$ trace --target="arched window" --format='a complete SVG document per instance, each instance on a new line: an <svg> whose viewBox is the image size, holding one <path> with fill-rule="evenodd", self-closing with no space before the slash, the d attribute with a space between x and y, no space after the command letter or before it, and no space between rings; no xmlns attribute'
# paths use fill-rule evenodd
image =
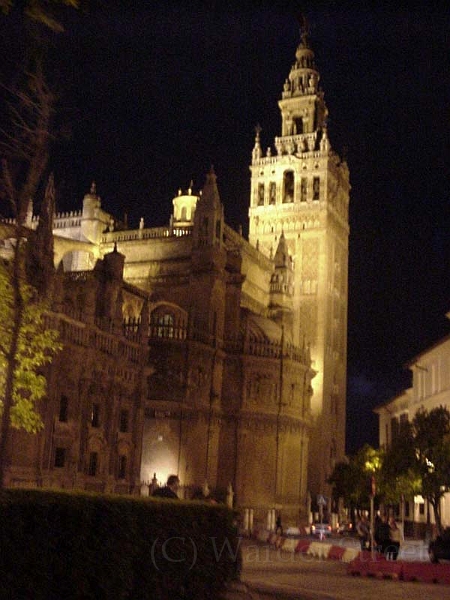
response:
<svg viewBox="0 0 450 600"><path fill-rule="evenodd" d="M300 201L302 202L306 202L307 198L307 179L306 177L302 177L301 180L301 194Z"/></svg>
<svg viewBox="0 0 450 600"><path fill-rule="evenodd" d="M293 171L285 171L283 179L283 203L290 203L294 201L294 175Z"/></svg>
<svg viewBox="0 0 450 600"><path fill-rule="evenodd" d="M152 310L150 316L150 337L169 339L185 339L187 334L187 313L177 306L161 303Z"/></svg>
<svg viewBox="0 0 450 600"><path fill-rule="evenodd" d="M313 200L318 201L316 200L320 200L320 178L318 177L314 177L313 180Z"/></svg>
<svg viewBox="0 0 450 600"><path fill-rule="evenodd" d="M258 186L258 204L259 206L264 205L264 196L265 192L264 187L264 183L259 183Z"/></svg>
<svg viewBox="0 0 450 600"><path fill-rule="evenodd" d="M303 130L303 121L302 117L297 117L293 119L293 134L300 134L304 133Z"/></svg>
<svg viewBox="0 0 450 600"><path fill-rule="evenodd" d="M169 313L164 313L166 314L158 315L157 324L157 336L163 338L172 338L173 336L174 324L174 320L173 315Z"/></svg>
<svg viewBox="0 0 450 600"><path fill-rule="evenodd" d="M276 203L276 183L274 182L270 182L269 191L269 203L272 205Z"/></svg>

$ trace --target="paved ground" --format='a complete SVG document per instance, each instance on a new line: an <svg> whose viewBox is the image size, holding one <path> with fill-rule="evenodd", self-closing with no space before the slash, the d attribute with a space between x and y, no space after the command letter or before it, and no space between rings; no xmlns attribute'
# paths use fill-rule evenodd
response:
<svg viewBox="0 0 450 600"><path fill-rule="evenodd" d="M439 584L426 584L415 582L396 581L363 577L353 577L347 574L347 565L339 561L322 560L298 554L287 553L275 549L267 544L263 544L250 540L243 540L243 570L240 583L231 588L226 596L227 600L376 600L384 598L391 600L440 600L450 597L450 586ZM418 560L425 545L411 542L407 556L409 560Z"/></svg>

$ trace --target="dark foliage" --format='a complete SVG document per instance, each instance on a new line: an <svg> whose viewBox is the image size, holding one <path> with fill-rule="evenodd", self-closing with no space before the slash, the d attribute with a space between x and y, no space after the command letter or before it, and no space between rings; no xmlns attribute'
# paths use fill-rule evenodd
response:
<svg viewBox="0 0 450 600"><path fill-rule="evenodd" d="M239 541L233 523L233 514L225 506L173 501L158 501L151 499L28 490L4 490L0 496L0 572L2 580L0 598L44 600L137 600L150 598L163 600L187 598L202 600L216 598L239 569Z"/></svg>

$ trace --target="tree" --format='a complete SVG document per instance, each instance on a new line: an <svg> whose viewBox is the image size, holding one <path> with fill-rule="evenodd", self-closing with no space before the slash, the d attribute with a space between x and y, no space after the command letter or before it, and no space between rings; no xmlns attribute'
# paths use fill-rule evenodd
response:
<svg viewBox="0 0 450 600"><path fill-rule="evenodd" d="M421 479L421 493L430 503L433 509L437 530L442 533L441 500L445 493L450 491L450 412L445 407L441 406L428 411L423 408L418 410L412 422L413 439L416 462L416 469Z"/></svg>
<svg viewBox="0 0 450 600"><path fill-rule="evenodd" d="M63 31L63 27L59 19L55 16L54 11L55 6L51 6L51 4L56 5L71 6L69 7L78 8L79 4L79 0L53 0L52 3L40 0L27 0L23 9L25 17L37 23L43 24L50 29L57 32ZM14 4L13 0L0 0L0 10L5 14L9 14L13 8Z"/></svg>
<svg viewBox="0 0 450 600"><path fill-rule="evenodd" d="M381 454L379 450L376 450L366 443L356 454L350 457L348 463L337 463L328 481L333 486L333 496L336 501L340 497L342 497L346 506L358 510L369 508L370 484L371 476L379 472L381 465Z"/></svg>
<svg viewBox="0 0 450 600"><path fill-rule="evenodd" d="M12 284L14 263L1 262L0 267L0 408L2 419L0 447L0 457L3 456L1 449L6 438L9 424L18 429L22 428L31 433L37 432L43 425L40 415L34 405L46 395L46 380L41 371L43 367L61 347L57 341L58 331L47 327L47 304L40 299L35 289L23 280L20 283L19 304ZM0 470L2 462L0 458Z"/></svg>
<svg viewBox="0 0 450 600"><path fill-rule="evenodd" d="M10 118L8 129L3 131L3 139L0 146L2 156L0 176L0 189L2 197L7 201L14 218L14 224L9 235L11 242L11 254L6 262L1 263L0 282L0 370L1 417L0 438L0 488L4 487L5 457L9 427L21 427L30 432L36 432L42 424L34 404L45 395L45 380L41 370L59 348L56 338L56 332L46 328L45 315L47 308L45 286L41 286L41 296L30 284L26 276L26 253L27 241L33 235L26 225L26 220L30 199L34 198L47 166L54 98L45 80L41 63L37 59L35 69L29 73L23 87L10 92ZM50 197L54 193L49 184L44 204L51 202ZM50 256L46 255L43 259L48 271ZM51 227L51 220L46 220L47 229Z"/></svg>
<svg viewBox="0 0 450 600"><path fill-rule="evenodd" d="M393 440L391 444L384 452L379 477L379 492L386 504L397 504L402 502L404 498L408 498L420 493L420 478L417 468L413 437L412 425L409 421L401 424L398 434Z"/></svg>
<svg viewBox="0 0 450 600"><path fill-rule="evenodd" d="M0 489L4 486L6 444L10 427L24 428L27 432L37 432L43 425L35 404L47 393L43 368L61 347L57 340L57 332L48 327L47 318L54 272L52 227L55 207L53 176L49 177L36 237L27 226L27 215L30 201L34 198L42 182L48 162L55 98L44 76L43 58L49 39L48 32L64 31L56 8L61 7L78 8L79 0L28 0L24 3L18 3L18 10L23 11L24 21L36 25L26 29L32 37L27 53L27 67L24 71L25 80L15 77L15 87L3 90L9 95L8 115L0 143L1 166L0 173L0 197L8 203L14 219L13 229L9 234L11 253L7 261L0 264L0 402L1 415L0 436ZM8 15L17 4L12 0L0 0L0 10Z"/></svg>
<svg viewBox="0 0 450 600"><path fill-rule="evenodd" d="M385 452L380 473L380 490L384 500L388 503L398 503L402 497L410 497L420 493L432 506L438 531L442 532L441 505L441 500L445 493L450 490L450 412L444 407L440 406L429 411L423 408L419 409L411 422L403 424L398 434L393 440L390 446Z"/></svg>
<svg viewBox="0 0 450 600"><path fill-rule="evenodd" d="M46 317L48 306L46 300L39 296L37 290L27 283L25 275L25 252L24 226L17 224L15 228L16 232L13 241L13 254L10 260L2 261L0 265L0 406L1 416L0 439L0 489L4 487L5 460L9 427L22 428L31 433L37 432L42 426L42 420L34 405L46 395L46 380L42 372L42 368L62 346L57 342L58 332L47 326Z"/></svg>

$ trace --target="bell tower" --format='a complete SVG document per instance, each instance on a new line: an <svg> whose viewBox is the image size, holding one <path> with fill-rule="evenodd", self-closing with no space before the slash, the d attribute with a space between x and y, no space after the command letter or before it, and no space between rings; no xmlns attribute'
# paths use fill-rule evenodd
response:
<svg viewBox="0 0 450 600"><path fill-rule="evenodd" d="M261 143L261 128L257 126L251 164L251 193L249 213L249 242L267 256L273 257L282 235L294 268L293 303L293 342L298 345L309 344L315 372L311 404L314 426L310 444L308 485L314 501L316 494L328 495L329 487L326 482L336 464L345 455L345 420L347 341L349 201L350 186L348 165L331 147L327 131L327 110L313 51L310 45L307 26L303 19L300 29L300 41L295 54L295 61L285 82L278 105L281 113L281 134L264 153Z"/></svg>

